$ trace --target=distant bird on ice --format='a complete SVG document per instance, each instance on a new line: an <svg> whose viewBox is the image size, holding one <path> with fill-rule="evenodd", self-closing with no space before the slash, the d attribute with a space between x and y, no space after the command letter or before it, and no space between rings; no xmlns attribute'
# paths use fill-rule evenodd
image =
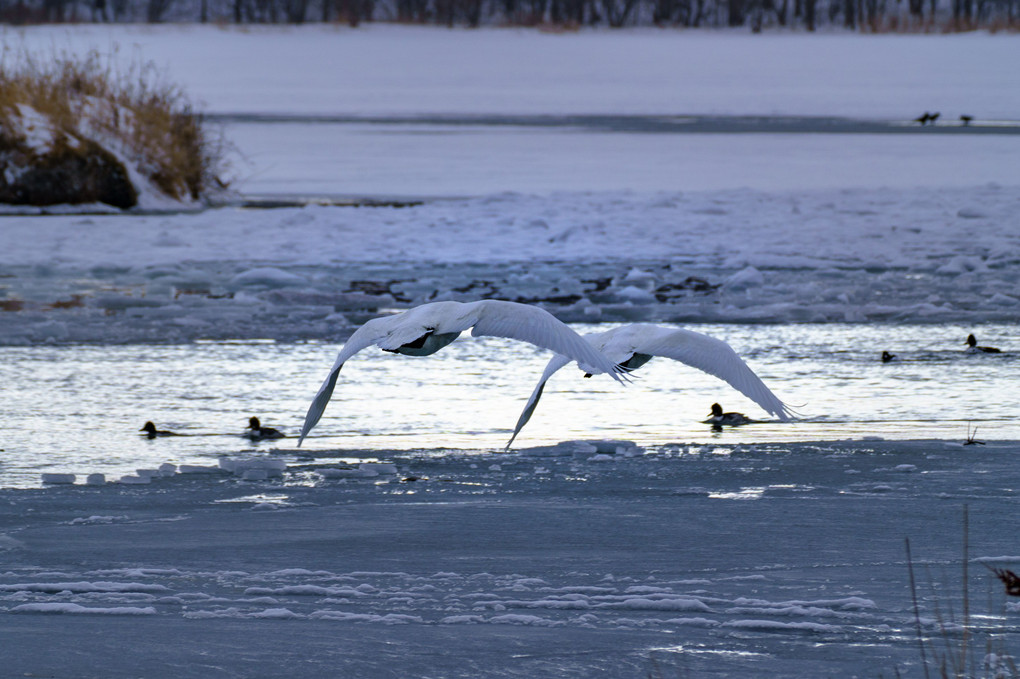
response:
<svg viewBox="0 0 1020 679"><path fill-rule="evenodd" d="M309 407L299 439L298 446L318 422L334 390L339 373L345 362L363 349L375 344L385 351L412 356L426 356L435 353L455 340L463 331L472 328L472 336L497 336L520 340L565 355L564 362L576 361L581 369L592 374L608 373L620 382L626 381L615 364L589 344L579 335L544 309L526 304L496 300L483 300L469 303L447 301L425 304L397 314L370 320L356 330L341 349L329 374Z"/></svg>
<svg viewBox="0 0 1020 679"><path fill-rule="evenodd" d="M718 403L714 403L711 407L710 417L703 422L712 424L714 429L721 429L722 426L737 426L754 422L754 421L743 414L738 412L724 412L722 406Z"/></svg>
<svg viewBox="0 0 1020 679"><path fill-rule="evenodd" d="M147 421L139 431L145 432L148 439L153 439L159 437L174 436L178 436L178 434L174 432L166 430L157 430L153 422Z"/></svg>
<svg viewBox="0 0 1020 679"><path fill-rule="evenodd" d="M277 439L287 437L284 433L272 427L262 427L258 417L253 416L249 418L249 424L245 436L254 441L269 439Z"/></svg>
<svg viewBox="0 0 1020 679"><path fill-rule="evenodd" d="M923 115L919 117L914 119L914 122L918 122L923 127L931 118L931 114L926 111Z"/></svg>
<svg viewBox="0 0 1020 679"><path fill-rule="evenodd" d="M969 334L966 343L968 347L967 351L971 353L1001 353L1000 349L994 347L982 346L978 346L976 338L973 334Z"/></svg>
<svg viewBox="0 0 1020 679"><path fill-rule="evenodd" d="M584 339L617 365L629 372L638 369L657 356L675 360L722 379L770 413L785 421L792 417L792 411L774 395L729 345L722 341L690 330L657 326L652 324L631 324L603 332L586 335ZM570 359L557 355L550 360L521 414L511 438L506 446L507 450L533 414L547 382L553 374L568 363Z"/></svg>
<svg viewBox="0 0 1020 679"><path fill-rule="evenodd" d="M973 117L969 115L961 115L960 118L961 121L963 126L969 126L970 123L973 119Z"/></svg>

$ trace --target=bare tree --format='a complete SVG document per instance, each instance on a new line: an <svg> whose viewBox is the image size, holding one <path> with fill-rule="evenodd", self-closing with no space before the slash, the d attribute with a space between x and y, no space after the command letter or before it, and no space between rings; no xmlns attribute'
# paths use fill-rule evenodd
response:
<svg viewBox="0 0 1020 679"><path fill-rule="evenodd" d="M63 22L66 4L66 0L43 0L43 19L48 22L55 23Z"/></svg>
<svg viewBox="0 0 1020 679"><path fill-rule="evenodd" d="M817 0L802 0L803 6L803 15L805 27L809 31L814 31L815 29Z"/></svg>
<svg viewBox="0 0 1020 679"><path fill-rule="evenodd" d="M336 0L336 5L339 17L352 27L357 27L363 21L370 20L374 11L374 4L373 0Z"/></svg>
<svg viewBox="0 0 1020 679"><path fill-rule="evenodd" d="M585 24L590 13L590 0L551 0L550 5L550 21L556 24L560 24L581 25Z"/></svg>
<svg viewBox="0 0 1020 679"><path fill-rule="evenodd" d="M173 3L173 0L147 0L146 9L146 19L148 23L161 23L166 12Z"/></svg>
<svg viewBox="0 0 1020 679"><path fill-rule="evenodd" d="M460 0L461 9L460 10L465 22L468 27L475 28L480 25L482 14L482 0ZM544 5L547 0L541 0L543 6L542 13L544 15Z"/></svg>
<svg viewBox="0 0 1020 679"><path fill-rule="evenodd" d="M618 28L624 26L629 16L637 3L637 0L600 0L604 10L610 27Z"/></svg>
<svg viewBox="0 0 1020 679"><path fill-rule="evenodd" d="M746 15L746 9L745 0L728 0L728 7L727 25L733 27L745 25Z"/></svg>
<svg viewBox="0 0 1020 679"><path fill-rule="evenodd" d="M856 29L856 10L854 0L844 0L843 4L844 20L844 27L851 29Z"/></svg>
<svg viewBox="0 0 1020 679"><path fill-rule="evenodd" d="M308 0L284 0L284 12L287 18L287 23L297 24L301 24L305 22L307 13Z"/></svg>
<svg viewBox="0 0 1020 679"><path fill-rule="evenodd" d="M424 23L429 19L428 4L428 0L396 0L396 12L398 21L418 23Z"/></svg>

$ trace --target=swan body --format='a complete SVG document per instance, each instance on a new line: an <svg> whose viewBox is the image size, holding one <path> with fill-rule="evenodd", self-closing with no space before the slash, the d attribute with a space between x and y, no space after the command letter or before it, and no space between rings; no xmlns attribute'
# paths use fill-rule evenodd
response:
<svg viewBox="0 0 1020 679"><path fill-rule="evenodd" d="M620 382L624 381L614 363L550 313L536 306L500 300L484 300L468 303L445 301L425 304L397 314L369 320L354 332L341 349L329 373L309 407L299 439L298 446L317 423L332 395L341 369L345 362L362 350L373 345L385 351L411 356L429 356L452 342L465 330L472 329L472 336L497 336L520 340L551 350L563 356L564 364L575 360L583 371L595 374L608 373Z"/></svg>
<svg viewBox="0 0 1020 679"><path fill-rule="evenodd" d="M731 426L737 426L750 423L755 421L738 412L725 412L719 403L714 403L711 407L711 412L709 418L703 422L712 424L714 429L721 430L722 425Z"/></svg>
<svg viewBox="0 0 1020 679"><path fill-rule="evenodd" d="M267 439L277 439L287 437L284 433L274 428L262 426L258 417L250 417L246 435L250 440L257 441Z"/></svg>
<svg viewBox="0 0 1020 679"><path fill-rule="evenodd" d="M794 413L778 399L727 343L704 334L684 329L662 327L651 324L631 324L603 332L586 335L584 339L616 365L628 371L638 369L656 356L675 360L722 379L770 413L784 421L790 419ZM566 357L556 356L550 360L528 401L518 421L512 436L506 447L508 449L525 424L529 421L540 399L547 381L557 371L570 361Z"/></svg>
<svg viewBox="0 0 1020 679"><path fill-rule="evenodd" d="M973 353L1001 353L1000 349L994 347L982 346L977 345L976 337L972 334L969 334L966 342L969 348L966 351Z"/></svg>

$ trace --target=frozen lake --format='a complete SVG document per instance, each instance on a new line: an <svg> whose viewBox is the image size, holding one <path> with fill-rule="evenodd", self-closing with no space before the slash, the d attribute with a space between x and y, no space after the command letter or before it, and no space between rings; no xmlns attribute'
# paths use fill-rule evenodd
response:
<svg viewBox="0 0 1020 679"><path fill-rule="evenodd" d="M1018 41L1016 35L753 35L663 31L453 31L374 26L367 29L47 26L2 35L29 48L114 51L117 59L152 59L225 125L240 194L298 199L303 206L266 211L228 206L190 212L6 216L0 226L0 650L5 672L18 676L333 677L862 677L923 675L918 626L929 660L968 641L965 675L1006 676L1020 645L1019 607L985 566L1019 569L1020 408L1020 166ZM566 369L550 380L536 414L507 454L502 449L549 355L525 344L466 337L425 360L365 350L346 366L325 417L300 450L293 439L256 443L240 437L250 415L293 435L342 342L366 319L430 301L493 298L539 304L584 333L636 321L683 326L726 340L801 419L713 431L703 422L713 401L758 418L759 408L716 379L661 358L641 369L628 387ZM421 204L367 209L317 204L316 197L415 198ZM184 435L149 441L137 431L147 419ZM904 539L912 541L919 610L912 603ZM77 484L41 487L42 473L74 473ZM964 353L968 332L1002 354ZM939 127L912 127L913 116L941 110ZM135 482L83 486L86 473ZM146 484L132 472L164 468Z"/></svg>
<svg viewBox="0 0 1020 679"><path fill-rule="evenodd" d="M716 677L923 676L904 540L911 540L922 635L933 641L926 656L961 648L963 555L969 556L970 652L978 669L1020 644L1019 607L984 566L1017 569L1018 443L1009 441L964 447L957 441L852 441L729 446L727 436L703 446L675 445L605 454L583 447L512 454L412 451L386 454L395 468L357 466L369 451L327 452L316 438L317 457L304 459L281 478L256 483L225 474L178 475L143 486L71 487L3 492L0 508L0 625L6 669L14 676L68 673L119 678L171 671L181 677L363 676L368 677ZM968 546L964 552L963 505L969 506Z"/></svg>
<svg viewBox="0 0 1020 679"><path fill-rule="evenodd" d="M246 194L341 197L424 198L485 195L509 191L532 194L568 191L702 191L743 187L761 191L865 188L903 188L1020 183L1020 167L1011 160L1020 155L1018 125L961 128L957 121L940 128L922 128L906 121L860 121L783 117L725 118L582 117L578 119L532 116L507 119L456 120L400 118L366 121L356 118L315 122L278 118L273 122L228 120L223 127L240 152L231 157L238 188Z"/></svg>

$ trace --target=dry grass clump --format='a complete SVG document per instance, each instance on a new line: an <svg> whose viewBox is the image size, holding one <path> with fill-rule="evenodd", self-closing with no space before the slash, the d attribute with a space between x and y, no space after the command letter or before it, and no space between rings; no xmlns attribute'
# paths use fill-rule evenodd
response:
<svg viewBox="0 0 1020 679"><path fill-rule="evenodd" d="M969 574L970 552L969 538L969 507L965 504L963 508L963 538L961 586L962 620L956 617L951 601L952 597L938 592L929 574L930 597L934 610L934 625L937 631L937 638L931 638L924 634L918 595L919 589L914 574L914 565L909 538L905 539L906 554L915 627L924 679L1015 679L1020 677L1020 670L1013 655L1005 650L1004 640L1009 629L1004 608L1000 614L971 615ZM1009 570L985 565L1006 586L1006 596L1020 596L1020 577Z"/></svg>
<svg viewBox="0 0 1020 679"><path fill-rule="evenodd" d="M212 190L226 186L218 176L224 164L224 141L209 135L181 89L165 82L152 64L134 64L125 72L119 72L94 50L82 58L65 54L44 60L28 54L0 59L0 150L17 150L39 156L38 140L29 139L25 133L27 118L43 119L48 122L46 146L77 147L83 142L94 141L148 179L166 195L177 200L198 200Z"/></svg>

